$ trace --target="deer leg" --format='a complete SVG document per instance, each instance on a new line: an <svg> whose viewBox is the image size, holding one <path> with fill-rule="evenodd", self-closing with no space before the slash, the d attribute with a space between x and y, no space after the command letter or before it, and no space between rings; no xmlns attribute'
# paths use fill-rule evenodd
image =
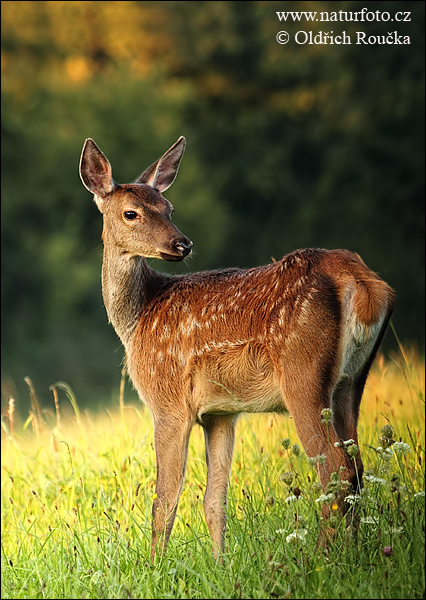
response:
<svg viewBox="0 0 426 600"><path fill-rule="evenodd" d="M232 462L236 415L204 415L203 420L203 426L204 430L207 468L207 483L203 506L206 520L213 544L213 551L216 557L224 551L224 536L226 524L226 502L228 487L228 480Z"/></svg>
<svg viewBox="0 0 426 600"><path fill-rule="evenodd" d="M364 366L358 373L339 381L333 392L332 398L333 424L336 431L341 440L346 440L353 439L358 448L358 453L355 458L355 467L351 482L355 492L358 492L362 486L362 477L364 468L359 449L358 435L357 431L360 405L366 381L372 364L382 340L390 317L390 313L388 313L372 351L366 358ZM346 454L346 459L353 467L354 463L354 459L350 459Z"/></svg>
<svg viewBox="0 0 426 600"><path fill-rule="evenodd" d="M347 462L349 461L355 468L355 472L351 481L354 491L359 491L362 486L363 464L360 453L357 428L359 413L360 403L366 377L361 377L356 380L344 380L340 382L333 393L332 403L333 419L333 424L337 434L341 440L347 440L352 439L358 448L358 452L354 459L350 459L348 455L346 457Z"/></svg>
<svg viewBox="0 0 426 600"><path fill-rule="evenodd" d="M162 416L154 422L154 433L157 467L156 493L153 504L152 511L153 526L152 531L151 559L153 563L156 553L165 552L175 518L178 504L182 489L187 461L189 436L192 428L192 422L180 420L172 417L168 418Z"/></svg>
<svg viewBox="0 0 426 600"><path fill-rule="evenodd" d="M303 381L303 384L297 388L290 389L287 383L282 385L282 392L287 408L292 416L301 442L308 456L313 457L320 455L325 455L325 462L317 463L317 469L322 486L325 492L332 473L337 472L341 480L352 480L355 474L353 464L347 462L341 448L334 445L340 441L332 421L325 422L322 418L321 411L331 406L331 394L328 390L318 388L318 378ZM340 510L343 515L346 511L344 500L344 494L338 493L336 499ZM328 517L328 506L323 504L323 516Z"/></svg>

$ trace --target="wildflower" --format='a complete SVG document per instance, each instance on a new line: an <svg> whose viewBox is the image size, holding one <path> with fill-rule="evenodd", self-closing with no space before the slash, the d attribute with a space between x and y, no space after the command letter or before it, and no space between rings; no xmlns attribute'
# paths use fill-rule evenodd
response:
<svg viewBox="0 0 426 600"><path fill-rule="evenodd" d="M379 438L379 440L384 448L388 448L390 446L394 443L394 441L392 437L394 433L391 425L389 424L388 424L381 428L381 435Z"/></svg>
<svg viewBox="0 0 426 600"><path fill-rule="evenodd" d="M377 525L379 520L378 517L372 516L368 516L366 517L362 517L360 520L361 523L368 524L372 524Z"/></svg>
<svg viewBox="0 0 426 600"><path fill-rule="evenodd" d="M334 494L332 493L328 493L330 494L323 494L316 499L316 502L323 504L329 502L331 502L334 498Z"/></svg>
<svg viewBox="0 0 426 600"><path fill-rule="evenodd" d="M324 408L321 412L322 422L324 422L326 423L330 421L332 417L332 410L329 408Z"/></svg>
<svg viewBox="0 0 426 600"><path fill-rule="evenodd" d="M355 442L353 439L348 439L350 440L343 441L339 441L334 443L335 448L336 447L340 447L347 448L347 447L352 445L356 443Z"/></svg>
<svg viewBox="0 0 426 600"><path fill-rule="evenodd" d="M294 478L294 474L291 472L285 472L280 475L279 478L282 481L286 484L290 486L292 483Z"/></svg>
<svg viewBox="0 0 426 600"><path fill-rule="evenodd" d="M291 444L291 440L288 438L286 438L281 440L281 443L284 449L287 450L290 448Z"/></svg>
<svg viewBox="0 0 426 600"><path fill-rule="evenodd" d="M313 466L317 463L320 465L324 464L326 459L326 457L324 454L320 454L313 457L309 457L307 458L308 462L311 466Z"/></svg>
<svg viewBox="0 0 426 600"><path fill-rule="evenodd" d="M356 444L352 444L347 448L347 452L350 457L353 458L358 454L358 448Z"/></svg>
<svg viewBox="0 0 426 600"><path fill-rule="evenodd" d="M389 438L393 438L392 437L394 433L393 430L393 427L389 424L387 424L381 428L381 432L382 436Z"/></svg>
<svg viewBox="0 0 426 600"><path fill-rule="evenodd" d="M395 454L401 454L406 455L411 452L411 449L409 445L403 442L395 442L393 445L393 450Z"/></svg>
<svg viewBox="0 0 426 600"><path fill-rule="evenodd" d="M421 491L419 492L415 494L414 493L414 498L424 498L425 496L425 492L423 491Z"/></svg>
<svg viewBox="0 0 426 600"><path fill-rule="evenodd" d="M293 494L298 498L299 498L301 494L301 490L297 487L294 487L293 490Z"/></svg>
<svg viewBox="0 0 426 600"><path fill-rule="evenodd" d="M297 457L299 456L301 452L300 447L298 444L294 444L292 447L292 453Z"/></svg>
<svg viewBox="0 0 426 600"><path fill-rule="evenodd" d="M387 483L385 479L382 479L372 475L365 475L364 478L364 480L369 482L370 483L374 483L382 485L386 485L386 483Z"/></svg>
<svg viewBox="0 0 426 600"><path fill-rule="evenodd" d="M341 490L342 484L339 478L339 477L338 473L334 472L330 474L330 480L327 485L326 488L326 494L335 494Z"/></svg>
<svg viewBox="0 0 426 600"><path fill-rule="evenodd" d="M286 537L286 541L287 543L296 542L297 540L304 541L308 532L306 529L297 529L299 530L293 532Z"/></svg>
<svg viewBox="0 0 426 600"><path fill-rule="evenodd" d="M289 504L295 502L297 502L300 496L297 496L293 494L293 495L288 496L285 500L286 503Z"/></svg>
<svg viewBox="0 0 426 600"><path fill-rule="evenodd" d="M383 555L386 557L391 557L393 555L393 551L392 546L387 546L383 548Z"/></svg>
<svg viewBox="0 0 426 600"><path fill-rule="evenodd" d="M353 505L357 503L361 500L361 496L360 495L352 494L345 497L345 502L351 505Z"/></svg>
<svg viewBox="0 0 426 600"><path fill-rule="evenodd" d="M390 448L386 448L382 453L381 457L382 457L383 460L389 461L392 457L392 451Z"/></svg>

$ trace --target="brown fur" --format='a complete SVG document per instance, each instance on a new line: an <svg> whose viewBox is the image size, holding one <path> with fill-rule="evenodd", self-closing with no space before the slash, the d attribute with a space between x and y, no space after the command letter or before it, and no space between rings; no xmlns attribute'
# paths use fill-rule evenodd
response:
<svg viewBox="0 0 426 600"><path fill-rule="evenodd" d="M309 457L324 454L327 460L318 470L324 489L333 471L342 467L340 477L358 485L354 464L334 443L352 438L357 443L357 425L360 401L368 371L383 336L392 310L394 292L377 275L368 269L358 255L345 250L298 250L271 264L246 270L228 269L173 277L157 273L148 267L145 256L181 261L189 252L192 244L171 222L171 205L161 194L174 180L185 146L181 137L172 148L142 174L135 184L118 185L113 182L109 162L92 140L87 140L82 154L81 177L86 187L91 191L104 218L104 257L102 273L103 296L108 315L126 349L128 372L140 396L150 407L154 418L157 465L156 497L153 504L152 560L159 547L165 549L173 524L184 479L190 431L196 422L204 428L208 471L204 509L215 552L224 551L225 505L233 450L235 422L240 412L290 411L301 441ZM333 420L328 429L321 419L321 409L333 408ZM362 460L357 456L358 477L362 476ZM339 505L343 514L345 509L342 497Z"/></svg>

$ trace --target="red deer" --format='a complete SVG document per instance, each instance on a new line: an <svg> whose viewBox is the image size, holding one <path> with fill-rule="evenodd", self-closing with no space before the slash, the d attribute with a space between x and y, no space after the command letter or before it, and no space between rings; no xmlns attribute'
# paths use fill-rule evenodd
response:
<svg viewBox="0 0 426 600"><path fill-rule="evenodd" d="M156 494L153 501L151 558L165 551L174 522L186 470L189 435L195 423L204 429L207 472L204 512L216 556L223 552L228 481L232 460L236 419L241 412L291 412L301 442L308 456L326 455L325 462L317 466L324 490L333 471L356 488L360 485L363 467L359 452L354 462L337 443L352 439L358 444L357 431L360 403L366 379L391 315L394 295L392 289L364 264L358 255L346 250L307 249L294 251L275 263L248 269L231 268L173 276L154 271L147 263L147 257L179 262L191 253L192 242L172 223L173 206L162 194L174 180L186 145L183 136L132 184L114 183L110 163L92 139L85 140L80 166L80 177L103 215L103 240L102 291L107 314L125 348L128 373L141 399L149 406L153 416L157 471ZM326 424L320 416L324 407L332 409L332 421ZM346 513L343 496L338 501L341 514Z"/></svg>

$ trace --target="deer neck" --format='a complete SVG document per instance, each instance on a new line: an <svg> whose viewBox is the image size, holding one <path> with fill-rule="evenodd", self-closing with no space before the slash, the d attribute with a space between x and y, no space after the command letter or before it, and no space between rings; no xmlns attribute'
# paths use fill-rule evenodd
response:
<svg viewBox="0 0 426 600"><path fill-rule="evenodd" d="M136 327L140 320L145 307L165 286L171 277L154 271L149 267L145 259L140 256L130 256L119 248L104 244L102 271L102 290L104 302L108 318L126 349L127 349L133 337Z"/></svg>

